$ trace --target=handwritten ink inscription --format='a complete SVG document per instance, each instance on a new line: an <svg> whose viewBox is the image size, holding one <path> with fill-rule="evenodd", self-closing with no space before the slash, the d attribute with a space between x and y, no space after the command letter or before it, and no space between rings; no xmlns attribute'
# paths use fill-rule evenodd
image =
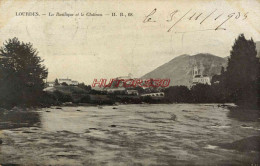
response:
<svg viewBox="0 0 260 166"><path fill-rule="evenodd" d="M226 13L228 14L221 13L216 9L215 9L208 13L199 12L197 11L193 11L193 9L190 9L185 12L181 12L180 10L175 10L169 14L168 19L167 18L165 22L172 23L167 32L171 32L174 27L178 24L180 24L185 18L189 21L194 21L198 22L199 25L204 24L208 20L210 19L214 21L220 23L216 25L218 26L210 27L209 29L195 30L193 31L177 32L174 33L182 33L200 31L216 30L214 31L221 30L226 30L226 28L224 28L224 24L226 24L229 20L234 19L239 20L237 19L243 20L247 19L248 15L248 12L244 13L240 12L236 12ZM147 15L143 21L143 23L149 23L153 22L154 23L158 21L154 19L154 17L157 13L158 10L156 8L153 10Z"/></svg>

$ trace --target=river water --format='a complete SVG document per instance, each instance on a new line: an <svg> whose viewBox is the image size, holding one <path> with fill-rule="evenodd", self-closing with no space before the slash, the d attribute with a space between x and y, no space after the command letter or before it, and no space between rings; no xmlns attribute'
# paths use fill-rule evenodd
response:
<svg viewBox="0 0 260 166"><path fill-rule="evenodd" d="M242 121L236 119L230 118L228 109L220 107L216 104L142 104L138 105L126 105L95 107L62 107L61 109L51 108L38 109L38 110L16 114L0 119L0 126L2 129L0 136L4 143L0 147L0 164L35 165L112 165L110 166L119 165L152 165L156 166L173 165L243 165L260 164L260 153L255 151L240 151L222 148L217 145L221 143L228 143L252 136L256 136L260 135L260 122Z"/></svg>

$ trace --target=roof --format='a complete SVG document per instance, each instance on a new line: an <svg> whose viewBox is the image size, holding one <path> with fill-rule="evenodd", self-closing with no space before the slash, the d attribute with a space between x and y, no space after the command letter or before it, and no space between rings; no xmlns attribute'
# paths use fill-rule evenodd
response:
<svg viewBox="0 0 260 166"><path fill-rule="evenodd" d="M71 79L59 79L57 80L67 81L71 81Z"/></svg>
<svg viewBox="0 0 260 166"><path fill-rule="evenodd" d="M207 75L196 75L195 78L199 78L208 77Z"/></svg>

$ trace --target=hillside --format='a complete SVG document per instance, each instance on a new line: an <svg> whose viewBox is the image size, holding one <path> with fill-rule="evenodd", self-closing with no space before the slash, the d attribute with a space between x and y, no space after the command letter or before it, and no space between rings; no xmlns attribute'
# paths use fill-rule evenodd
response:
<svg viewBox="0 0 260 166"><path fill-rule="evenodd" d="M171 86L176 85L186 85L186 86L190 85L192 77L192 71L195 65L199 67L203 70L203 74L207 75L212 76L216 74L220 74L222 66L226 67L227 62L227 58L223 58L210 54L204 54L200 53L202 54L197 54L192 56L190 55L182 55L177 57L173 59L167 63L144 75L142 78L148 79L149 78L170 78L171 80Z"/></svg>
<svg viewBox="0 0 260 166"><path fill-rule="evenodd" d="M64 86L60 85L58 86L45 88L44 91L51 92L55 92L53 91L57 90L63 93L68 94L74 94L72 93L78 94L82 94L87 93L87 91L79 87L75 86Z"/></svg>

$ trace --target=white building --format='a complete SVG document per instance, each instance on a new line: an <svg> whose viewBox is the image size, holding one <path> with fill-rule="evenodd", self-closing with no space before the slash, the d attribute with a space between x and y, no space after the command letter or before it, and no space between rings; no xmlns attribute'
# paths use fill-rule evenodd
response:
<svg viewBox="0 0 260 166"><path fill-rule="evenodd" d="M200 83L201 84L206 84L211 85L211 84L210 80L211 81L210 77L206 76L208 75L203 75L203 69L199 69L197 68L199 67L195 66L192 72L193 77L192 80L192 85L195 85Z"/></svg>
<svg viewBox="0 0 260 166"><path fill-rule="evenodd" d="M126 94L131 95L139 95L138 91L136 90L126 90Z"/></svg>
<svg viewBox="0 0 260 166"><path fill-rule="evenodd" d="M159 92L157 93L151 93L143 94L140 96L146 97L144 96L157 97L164 97L164 92Z"/></svg>
<svg viewBox="0 0 260 166"><path fill-rule="evenodd" d="M60 84L65 83L68 85L75 85L75 86L79 84L79 82L77 81L72 80L67 78L68 79L58 79L58 83Z"/></svg>
<svg viewBox="0 0 260 166"><path fill-rule="evenodd" d="M108 94L119 93L124 93L125 92L125 88L123 87L119 87L117 88L107 88L106 90Z"/></svg>
<svg viewBox="0 0 260 166"><path fill-rule="evenodd" d="M117 80L125 80L123 81L129 80L126 84L126 86L131 85L131 81L135 79L132 78L132 74L130 73L129 72L128 76L121 76L114 79ZM124 87L124 82L119 82L118 87Z"/></svg>
<svg viewBox="0 0 260 166"><path fill-rule="evenodd" d="M55 83L53 82L47 82L47 87L54 87Z"/></svg>

